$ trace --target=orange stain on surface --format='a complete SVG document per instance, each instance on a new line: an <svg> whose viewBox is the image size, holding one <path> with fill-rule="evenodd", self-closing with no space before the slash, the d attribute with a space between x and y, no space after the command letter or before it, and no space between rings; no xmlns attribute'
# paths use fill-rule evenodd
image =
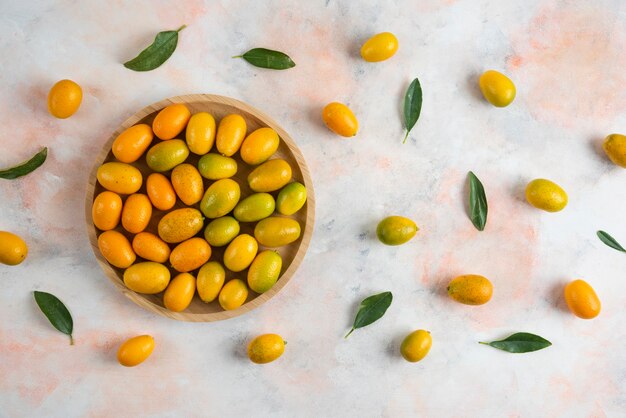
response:
<svg viewBox="0 0 626 418"><path fill-rule="evenodd" d="M391 168L392 164L392 160L386 157L380 157L376 159L376 167L382 170L387 170Z"/></svg>
<svg viewBox="0 0 626 418"><path fill-rule="evenodd" d="M188 0L184 2L184 7L180 7L176 4L165 3L156 9L158 17L162 22L171 27L167 30L174 30L184 24L190 25L197 20L197 19L207 15L207 8L204 1L200 0ZM215 7L210 11L216 12L219 7Z"/></svg>
<svg viewBox="0 0 626 418"><path fill-rule="evenodd" d="M513 55L515 56L511 56L508 60L508 64L514 69L516 69L520 67L524 62L523 58L518 55Z"/></svg>
<svg viewBox="0 0 626 418"><path fill-rule="evenodd" d="M453 196L456 192L462 189L463 182L468 180L463 178L463 173L457 170L449 169L442 178L439 188L439 193L435 196L435 201L440 204L444 203L447 204L457 199L457 196Z"/></svg>
<svg viewBox="0 0 626 418"><path fill-rule="evenodd" d="M494 294L489 309L473 309L459 308L473 321L473 325L481 329L500 326L515 312L509 303L524 304L533 299L540 290L532 286L538 261L538 237L535 221L519 214L524 209L514 195L510 194L510 187L505 183L487 181L498 177L497 173L484 172L483 179L489 205L489 210L485 231L481 232L474 228L464 205L470 191L463 184L467 181L463 172L456 170L448 170L442 177L437 188L434 200L436 204L448 207L444 217L454 217L455 222L448 222L446 228L441 227L437 232L444 241L444 245L432 247L423 258L429 261L422 264L416 262L415 267L420 285L431 288L434 293L448 299L446 288L448 283L455 277L462 274L480 274L488 278L494 284ZM450 308L455 310L456 302L450 300ZM445 225L440 220L438 225Z"/></svg>
<svg viewBox="0 0 626 418"><path fill-rule="evenodd" d="M41 368L32 366L45 363L47 356L47 347L53 346L58 343L59 339L63 340L63 336L56 336L44 339L37 339L33 338L25 343L16 341L6 333L0 330L0 358L2 362L0 366L0 392L5 393L16 390L20 397L30 405L40 406L45 400L60 384L59 378L46 367ZM25 374L26 369L31 371Z"/></svg>
<svg viewBox="0 0 626 418"><path fill-rule="evenodd" d="M526 90L526 100L535 118L567 127L573 127L583 123L597 123L603 120L609 120L621 113L626 106L626 91L623 87L626 83L626 57L623 53L626 37L623 25L617 24L618 14L597 8L592 2L585 6L565 3L540 9L530 24L512 36L513 49L518 53L508 59L509 70L515 73L517 79L526 84L521 90Z"/></svg>
<svg viewBox="0 0 626 418"><path fill-rule="evenodd" d="M288 77L283 77L280 89L292 93L287 97L297 106L301 106L304 98L311 104L324 104L334 101L342 101L351 96L352 91L357 88L357 82L353 76L354 64L350 55L353 42L348 33L339 25L313 25L309 19L286 8L277 13L265 29L259 43L276 44L276 48L288 53L296 61L297 66ZM302 80L323 80L323 85L313 82L302 82ZM285 33L300 33L300 36L285 36ZM298 72L299 76L295 77Z"/></svg>

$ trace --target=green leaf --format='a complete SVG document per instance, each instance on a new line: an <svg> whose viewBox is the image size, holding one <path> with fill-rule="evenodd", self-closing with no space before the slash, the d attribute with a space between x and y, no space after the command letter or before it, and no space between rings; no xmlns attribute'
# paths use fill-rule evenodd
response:
<svg viewBox="0 0 626 418"><path fill-rule="evenodd" d="M145 49L136 57L124 64L125 67L135 71L149 71L157 68L160 66L172 55L176 48L178 40L178 33L184 29L187 25L183 25L178 29L174 31L164 31L157 34L153 43Z"/></svg>
<svg viewBox="0 0 626 418"><path fill-rule="evenodd" d="M387 291L379 294L373 295L364 299L361 303L352 328L344 338L348 338L351 333L356 329L367 326L381 318L385 313L392 301L392 293Z"/></svg>
<svg viewBox="0 0 626 418"><path fill-rule="evenodd" d="M610 247L614 249L622 252L626 252L626 248L625 250L614 238L604 231L599 230L601 231L597 231L597 235L600 240L605 244Z"/></svg>
<svg viewBox="0 0 626 418"><path fill-rule="evenodd" d="M405 94L404 105L404 123L407 131L403 143L405 143L412 128L414 127L418 120L420 115L422 104L422 90L418 78L415 78L409 86Z"/></svg>
<svg viewBox="0 0 626 418"><path fill-rule="evenodd" d="M14 179L25 175L30 173L36 169L44 163L47 157L47 147L44 147L41 151L36 154L30 159L14 167L4 170L0 170L0 178L7 179Z"/></svg>
<svg viewBox="0 0 626 418"><path fill-rule="evenodd" d="M289 56L279 51L261 48L254 48L244 53L243 55L235 56L232 58L242 58L254 66L262 68L278 70L283 70L291 68L296 65Z"/></svg>
<svg viewBox="0 0 626 418"><path fill-rule="evenodd" d="M40 309L56 329L70 337L70 344L73 345L74 343L72 335L73 329L73 321L71 315L63 303L55 296L49 293L37 291L34 291L34 297Z"/></svg>
<svg viewBox="0 0 626 418"><path fill-rule="evenodd" d="M468 174L470 187L469 203L470 207L470 218L473 224L479 231L483 231L486 225L488 210L488 206L483 185L471 170Z"/></svg>
<svg viewBox="0 0 626 418"><path fill-rule="evenodd" d="M481 344L489 345L495 348L512 353L523 353L535 351L552 346L551 342L537 335L522 332L520 333L515 333L503 340L490 342L478 342Z"/></svg>

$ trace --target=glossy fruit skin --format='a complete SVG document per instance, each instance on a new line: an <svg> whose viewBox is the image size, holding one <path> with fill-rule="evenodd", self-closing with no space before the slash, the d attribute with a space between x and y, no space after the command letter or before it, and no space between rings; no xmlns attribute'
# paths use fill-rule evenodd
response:
<svg viewBox="0 0 626 418"><path fill-rule="evenodd" d="M98 194L94 200L92 207L92 221L97 228L103 231L114 229L118 225L121 218L122 209L123 205L121 197L116 193L109 191L105 191Z"/></svg>
<svg viewBox="0 0 626 418"><path fill-rule="evenodd" d="M257 165L262 163L269 159L277 150L280 143L280 139L277 133L272 129L268 127L264 127L256 130L249 134L243 142L240 149L240 154L243 161L251 165Z"/></svg>
<svg viewBox="0 0 626 418"><path fill-rule="evenodd" d="M123 366L128 367L133 367L138 365L147 359L153 351L155 344L153 337L146 335L141 335L129 339L120 346L117 353L118 362Z"/></svg>
<svg viewBox="0 0 626 418"><path fill-rule="evenodd" d="M257 254L258 248L258 244L254 237L247 234L243 234L238 236L229 244L224 253L224 259L223 259L225 267L234 272L239 272L245 270L252 262Z"/></svg>
<svg viewBox="0 0 626 418"><path fill-rule="evenodd" d="M109 162L100 166L97 171L97 178L99 183L107 190L120 194L129 194L136 193L141 187L143 180L141 172L135 167L125 163L115 162Z"/></svg>
<svg viewBox="0 0 626 418"><path fill-rule="evenodd" d="M189 155L189 149L184 141L177 139L167 141L158 143L149 149L146 155L146 161L149 168L156 172L164 172L172 169L186 160Z"/></svg>
<svg viewBox="0 0 626 418"><path fill-rule="evenodd" d="M527 201L533 206L539 209L549 212L558 212L565 208L568 202L568 197L566 193L558 184L546 179L536 179L527 184L525 193Z"/></svg>
<svg viewBox="0 0 626 418"><path fill-rule="evenodd" d="M177 139L172 139L172 140L161 142L151 147L146 154L146 162L152 171L155 171L159 173L170 170L180 164L184 163L189 155L189 149L184 141Z"/></svg>
<svg viewBox="0 0 626 418"><path fill-rule="evenodd" d="M129 289L139 293L148 294L156 294L161 292L166 289L170 281L170 271L162 264L149 261L138 263L130 266L124 271L123 278L125 284Z"/></svg>
<svg viewBox="0 0 626 418"><path fill-rule="evenodd" d="M27 256L28 252L28 247L22 238L17 235L7 231L0 231L0 263L11 266L17 265L23 262Z"/></svg>
<svg viewBox="0 0 626 418"><path fill-rule="evenodd" d="M216 181L208 187L201 201L200 206L202 213L208 218L217 218L228 214L237 204L239 202L241 191L238 183L231 179L222 179Z"/></svg>
<svg viewBox="0 0 626 418"><path fill-rule="evenodd" d="M146 124L138 124L128 128L119 135L112 144L112 151L116 159L124 163L131 163L137 161L149 147L153 139L153 133L151 127Z"/></svg>
<svg viewBox="0 0 626 418"><path fill-rule="evenodd" d="M57 118L64 119L73 115L78 109L82 100L82 90L80 86L72 80L65 79L57 82L50 90L48 96L48 110L50 114Z"/></svg>
<svg viewBox="0 0 626 418"><path fill-rule="evenodd" d="M282 265L282 258L276 251L266 250L259 253L255 258L249 268L247 276L247 282L250 289L257 293L264 293L272 288L280 276Z"/></svg>
<svg viewBox="0 0 626 418"><path fill-rule="evenodd" d="M482 93L486 100L496 107L506 107L515 99L516 93L516 89L514 83L505 75L494 70L488 70L481 75L479 79L479 85Z"/></svg>
<svg viewBox="0 0 626 418"><path fill-rule="evenodd" d="M208 261L212 252L210 245L202 238L194 237L180 243L172 250L169 259L171 264L174 269L180 272L188 272L197 269Z"/></svg>
<svg viewBox="0 0 626 418"><path fill-rule="evenodd" d="M567 284L564 290L564 296L570 311L580 318L585 319L592 319L599 315L601 308L601 303L593 288L585 281L578 279Z"/></svg>
<svg viewBox="0 0 626 418"><path fill-rule="evenodd" d="M336 102L332 102L324 107L322 114L323 120L330 130L341 136L348 137L356 136L358 129L358 120L352 111L344 104Z"/></svg>
<svg viewBox="0 0 626 418"><path fill-rule="evenodd" d="M204 191L203 179L197 169L191 164L184 163L177 166L172 170L171 177L171 183L176 193L182 202L189 206L193 205L202 199Z"/></svg>
<svg viewBox="0 0 626 418"><path fill-rule="evenodd" d="M207 154L213 146L215 140L216 124L214 117L210 114L206 112L199 112L190 117L186 131L186 140L189 150L193 153L199 155Z"/></svg>
<svg viewBox="0 0 626 418"><path fill-rule="evenodd" d="M361 48L360 52L363 59L368 62L378 62L386 60L392 57L397 51L399 45L398 40L391 32L382 32L373 36L365 42Z"/></svg>
<svg viewBox="0 0 626 418"><path fill-rule="evenodd" d="M171 281L164 293L163 301L166 308L174 312L182 312L188 307L192 300L195 293L196 284L196 280L190 273L180 273Z"/></svg>
<svg viewBox="0 0 626 418"><path fill-rule="evenodd" d="M198 163L198 168L201 176L211 180L216 180L233 177L237 172L238 166L236 161L232 158L213 153L209 153L201 157Z"/></svg>
<svg viewBox="0 0 626 418"><path fill-rule="evenodd" d="M167 243L178 243L186 240L197 234L203 228L203 218L201 213L197 209L191 208L181 208L168 213L159 221L158 228L158 234L161 239Z"/></svg>
<svg viewBox="0 0 626 418"><path fill-rule="evenodd" d="M176 204L176 193L169 179L161 173L151 173L146 180L146 190L151 202L155 208L164 211L170 210Z"/></svg>
<svg viewBox="0 0 626 418"><path fill-rule="evenodd" d="M411 219L400 216L390 216L380 221L377 227L376 233L378 238L383 244L393 246L404 244L414 237L419 229L415 223Z"/></svg>
<svg viewBox="0 0 626 418"><path fill-rule="evenodd" d="M276 210L281 214L289 216L299 211L304 205L307 199L307 191L305 186L298 182L292 182L281 189L276 200Z"/></svg>
<svg viewBox="0 0 626 418"><path fill-rule="evenodd" d="M129 267L136 261L136 255L132 248L130 243L124 235L117 231L109 230L99 235L98 240L98 246L102 255L113 266L124 269Z"/></svg>
<svg viewBox="0 0 626 418"><path fill-rule="evenodd" d="M240 232L240 226L237 220L230 216L225 216L215 219L210 222L205 229L204 236L211 246L219 247L224 246L231 242Z"/></svg>
<svg viewBox="0 0 626 418"><path fill-rule="evenodd" d="M217 298L225 282L225 271L221 264L215 261L210 261L202 266L198 272L196 282L198 294L201 300L206 303L210 303Z"/></svg>
<svg viewBox="0 0 626 418"><path fill-rule="evenodd" d="M279 159L273 159L266 162L255 168L248 176L248 183L251 189L256 192L272 192L280 189L290 181L292 176L292 170L290 165L285 160Z"/></svg>
<svg viewBox="0 0 626 418"><path fill-rule="evenodd" d="M254 235L260 245L272 248L284 246L296 241L300 237L301 229L300 224L295 220L290 218L274 217L267 217L256 224L254 231Z"/></svg>
<svg viewBox="0 0 626 418"><path fill-rule="evenodd" d="M135 234L143 231L149 224L152 214L152 205L147 195L138 193L129 196L124 204L121 217L122 226L129 232Z"/></svg>
<svg viewBox="0 0 626 418"><path fill-rule="evenodd" d="M486 303L491 299L493 292L493 286L487 278L479 275L462 275L453 279L449 284L447 288L448 295L457 302L468 305L482 305Z"/></svg>
<svg viewBox="0 0 626 418"><path fill-rule="evenodd" d="M237 308L244 304L248 296L248 289L246 283L239 279L232 279L223 286L219 294L218 300L221 307L225 310L232 310Z"/></svg>
<svg viewBox="0 0 626 418"><path fill-rule="evenodd" d="M259 364L265 364L277 360L284 352L285 344L281 336L274 334L264 334L255 338L249 343L247 351L249 359L254 363Z"/></svg>
<svg viewBox="0 0 626 418"><path fill-rule="evenodd" d="M239 150L246 135L247 127L245 120L241 115L235 114L230 114L221 119L216 136L216 146L218 151L223 155L229 157L233 155Z"/></svg>
<svg viewBox="0 0 626 418"><path fill-rule="evenodd" d="M169 140L174 138L179 134L180 134L190 120L191 114L188 108L183 104L172 104L162 109L157 115L153 121L152 128L157 137L163 140Z"/></svg>
<svg viewBox="0 0 626 418"><path fill-rule="evenodd" d="M275 206L275 201L272 195L268 193L254 193L239 202L234 209L234 217L240 222L256 222L269 216L274 212Z"/></svg>
<svg viewBox="0 0 626 418"><path fill-rule="evenodd" d="M606 154L613 163L621 167L626 168L626 136L619 134L609 134L605 139L603 143L603 148Z"/></svg>
<svg viewBox="0 0 626 418"><path fill-rule="evenodd" d="M132 242L132 247L136 255L149 261L164 263L168 260L171 252L169 246L157 236L148 232L141 232L136 234Z"/></svg>
<svg viewBox="0 0 626 418"><path fill-rule="evenodd" d="M410 362L417 362L423 359L428 353L432 344L432 338L430 332L423 330L416 330L405 337L400 348L400 352L404 359Z"/></svg>

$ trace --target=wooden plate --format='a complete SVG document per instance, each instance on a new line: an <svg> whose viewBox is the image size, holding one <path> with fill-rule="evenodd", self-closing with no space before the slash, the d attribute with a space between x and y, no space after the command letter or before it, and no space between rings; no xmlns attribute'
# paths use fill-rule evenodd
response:
<svg viewBox="0 0 626 418"><path fill-rule="evenodd" d="M86 222L90 242L96 258L108 278L121 292L134 302L148 310L173 319L200 322L209 322L222 320L243 314L263 304L276 295L294 275L306 252L312 233L314 221L314 192L312 182L304 158L289 134L273 120L258 110L240 101L222 96L203 94L196 94L173 97L148 106L129 118L115 131L104 145L89 176L85 206ZM105 189L97 182L96 175L97 168L103 163L116 160L111 151L112 144L119 134L130 126L140 123L151 124L158 111L173 103L185 103L192 113L205 111L213 115L218 123L221 118L230 113L237 113L243 116L247 123L248 133L261 127L270 127L278 133L281 139L280 145L276 153L272 158L282 158L291 165L293 173L292 179L305 185L307 192L307 201L303 208L291 217L295 219L301 224L302 234L298 240L286 246L277 249L283 260L282 274L275 285L268 291L260 295L251 291L245 303L237 309L225 312L216 300L209 304L202 302L196 293L190 306L185 311L178 313L172 312L163 307L163 294L151 295L139 294L125 287L122 278L123 270L110 265L100 253L97 242L97 237L101 232L92 223L91 211L94 198ZM240 184L242 199L252 193L248 186L247 177L253 168L242 161L238 153L234 157L238 162L238 173L232 178ZM139 160L132 164L142 172L145 181L138 193L146 193L145 180L151 172L142 156ZM153 207L153 214L149 225L145 230L156 234L158 221L166 213ZM212 247L211 259L222 262L224 247ZM226 281L237 277L246 281L247 269L237 274L226 270ZM240 233L252 233L255 223L242 223ZM199 157L191 152L186 162L197 166ZM132 236L119 225L116 229L132 241ZM185 206L179 199L174 209ZM212 182L204 178L205 190ZM156 135L153 144L160 142ZM184 132L177 137L184 139ZM178 273L172 270L172 278ZM198 271L190 272L195 276ZM264 248L259 245L259 252ZM272 193L276 198L277 192ZM199 208L197 204L192 206Z"/></svg>

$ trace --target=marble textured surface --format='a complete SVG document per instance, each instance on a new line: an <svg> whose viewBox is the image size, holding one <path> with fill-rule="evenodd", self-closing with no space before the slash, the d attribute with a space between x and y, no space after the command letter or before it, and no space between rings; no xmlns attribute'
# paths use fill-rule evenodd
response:
<svg viewBox="0 0 626 418"><path fill-rule="evenodd" d="M603 228L626 243L626 171L609 163L598 145L607 133L626 131L626 4L620 0L578 1L535 0L311 1L0 1L0 21L0 167L23 160L46 144L50 149L48 161L35 173L16 181L0 181L0 228L23 235L31 250L22 266L0 268L0 417L218 416L327 417L367 416L616 417L626 413L625 287L626 256L603 246L594 233ZM92 160L115 127L138 109L166 97L197 92L221 94L241 99L271 115L294 137L308 161L317 193L317 221L309 252L294 279L274 300L252 313L220 323L179 323L144 311L119 294L101 272L88 244L83 217L84 190ZM155 72L135 73L120 65L151 42L157 31L175 28L187 23L174 56ZM484 274L495 284L493 301L482 307L461 306L446 298L445 285L453 276L465 273ZM569 191L570 203L562 213L550 214L533 209L523 201L524 184L536 177L550 178ZM599 318L586 322L568 313L561 296L563 284L584 277L597 291L604 307ZM46 113L46 94L54 81L70 77L83 87L84 101L78 113L68 120L56 120ZM50 291L65 301L74 316L76 346L51 328L32 300L32 290ZM491 108L479 95L476 76L488 68L503 71L516 82L519 97L506 109ZM383 319L343 340L361 298L383 289L394 291L394 302ZM416 238L402 247L384 247L374 238L377 221L393 213L413 218L421 228ZM344 139L331 134L321 123L320 110L328 101L344 101L354 110L362 126L356 138ZM498 339L518 330L537 333L554 342L548 350L516 356L477 344L479 340ZM284 357L271 365L255 366L244 357L245 343L263 332L279 332L289 343ZM491 207L485 232L475 231L464 208L467 170L473 170L483 181ZM118 345L127 337L146 332L156 337L156 348L150 360L133 370L120 367L114 358ZM229 57L259 46L285 51L297 62L296 68L279 73L258 69ZM424 85L422 117L404 146L400 110L404 88L417 75ZM358 58L359 47L371 34L392 30L401 42L398 54L386 62L371 65ZM409 365L397 353L404 334L419 328L431 330L435 342L427 359Z"/></svg>

